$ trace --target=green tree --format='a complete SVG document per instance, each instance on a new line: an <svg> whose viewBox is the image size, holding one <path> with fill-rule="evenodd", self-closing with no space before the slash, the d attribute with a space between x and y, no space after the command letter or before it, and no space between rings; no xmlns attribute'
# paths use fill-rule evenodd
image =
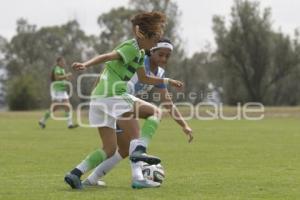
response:
<svg viewBox="0 0 300 200"><path fill-rule="evenodd" d="M39 97L41 89L42 89L40 85L36 83L36 79L37 78L32 75L29 75L25 76L21 76L11 81L9 81L8 90L9 91L7 95L8 105L11 111L12 110L29 110L38 108L39 102Z"/></svg>
<svg viewBox="0 0 300 200"><path fill-rule="evenodd" d="M50 79L50 75L54 65L57 56L64 56L66 59L68 64L76 60L82 60L82 58L88 51L90 45L90 40L80 28L78 23L75 21L71 21L61 26L44 27L38 30L35 26L30 24L25 20L22 19L17 21L17 35L13 37L8 46L6 55L7 59L7 63L6 67L8 74L8 81L6 85L14 89L20 82L15 80L20 78L29 76L34 77L34 83L29 82L32 85L39 85L39 87L31 86L33 87L28 87L28 90L39 88L38 95L33 97L34 101L30 103L37 105L37 107L48 107L50 99L49 97ZM8 96L18 96L22 97L23 93L17 94L10 94L20 91L18 90L8 90ZM9 102L8 101L11 109L24 109L28 107L13 106L13 102L18 103L18 101ZM21 101L31 101L33 98L26 98ZM74 98L75 102L79 102L79 98ZM35 94L35 92L28 91L28 94ZM72 69L68 68L65 70L69 71ZM76 86L75 81L72 85ZM8 98L9 101L13 98Z"/></svg>
<svg viewBox="0 0 300 200"><path fill-rule="evenodd" d="M232 9L230 25L228 29L225 25L225 18L218 16L213 17L213 27L216 37L216 42L218 46L217 52L225 70L225 77L227 77L224 82L227 101L231 104L238 102L244 102L249 101L262 102L268 104L274 104L275 100L269 97L277 90L274 86L294 71L297 67L300 61L298 56L289 37L274 31L271 25L271 10L268 8L261 13L258 2L251 2L247 0L236 0Z"/></svg>
<svg viewBox="0 0 300 200"><path fill-rule="evenodd" d="M4 104L5 91L4 90L3 86L5 79L5 54L7 45L7 41L4 37L0 36L0 105Z"/></svg>
<svg viewBox="0 0 300 200"><path fill-rule="evenodd" d="M100 38L100 42L96 43L96 48L100 54L101 53L106 52L111 50L123 41L133 37L132 30L130 22L130 20L135 11L124 7L118 7L120 8L115 8L106 13L103 14L98 17L98 23L101 30Z"/></svg>

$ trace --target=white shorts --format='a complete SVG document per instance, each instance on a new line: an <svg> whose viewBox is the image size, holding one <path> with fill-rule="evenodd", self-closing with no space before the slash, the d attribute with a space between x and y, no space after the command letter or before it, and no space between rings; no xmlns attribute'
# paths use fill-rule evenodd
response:
<svg viewBox="0 0 300 200"><path fill-rule="evenodd" d="M52 90L51 93L51 97L52 101L56 101L61 102L64 100L68 100L69 98L69 97L66 91L56 91Z"/></svg>
<svg viewBox="0 0 300 200"><path fill-rule="evenodd" d="M92 127L109 127L115 129L116 129L116 123L119 118L125 113L134 111L133 110L134 102L138 100L139 99L129 94L124 94L126 95L101 98L96 98L92 99L90 103L89 114L89 122Z"/></svg>

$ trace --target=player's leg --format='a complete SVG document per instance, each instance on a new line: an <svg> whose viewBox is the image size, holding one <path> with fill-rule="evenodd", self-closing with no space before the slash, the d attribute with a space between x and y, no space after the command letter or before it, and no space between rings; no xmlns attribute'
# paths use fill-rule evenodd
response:
<svg viewBox="0 0 300 200"><path fill-rule="evenodd" d="M141 130L141 137L136 141L131 141L139 144L134 150L134 151L130 157L130 160L135 162L139 161L143 161L148 163L151 164L156 164L160 163L160 159L156 158L155 157L151 159L143 157L143 153L145 153L149 143L156 131L160 122L161 117L161 113L159 109L155 106L149 103L139 99L135 102L135 110L134 110L136 117L145 119L145 121Z"/></svg>
<svg viewBox="0 0 300 200"><path fill-rule="evenodd" d="M102 148L100 148L92 152L78 165L65 176L65 181L74 189L81 189L82 187L81 181L80 179L83 174L94 168L102 162L108 158L109 158L114 155L117 149L117 146L115 130L110 127L100 127L102 128L98 128L99 134L101 138L102 142Z"/></svg>
<svg viewBox="0 0 300 200"><path fill-rule="evenodd" d="M46 121L50 118L51 114L51 112L53 112L58 109L59 106L55 105L57 103L61 102L61 100L59 92L55 91L51 89L50 93L51 95L51 102L50 109L45 112L44 116L40 119L38 123L40 127L44 129L46 126Z"/></svg>
<svg viewBox="0 0 300 200"><path fill-rule="evenodd" d="M65 112L65 116L67 119L67 125L69 129L77 128L78 126L76 123L74 126L73 122L71 110L71 105L69 101L69 99L64 99L62 102L62 108L63 108Z"/></svg>
<svg viewBox="0 0 300 200"><path fill-rule="evenodd" d="M95 186L100 185L102 186L106 184L103 182L99 183L98 179L102 177L107 173L115 166L124 158L128 156L128 154L133 152L132 148L128 151L129 144L133 144L133 148L134 146L139 144L139 140L137 140L139 137L139 125L137 119L129 118L131 119L121 120L117 123L123 131L123 133L119 134L118 139L119 150L110 158L106 160L98 166L95 169L91 175L87 179L83 181L83 186ZM132 176L132 188L146 188L159 187L161 184L148 180L144 179L142 172L141 166L141 162L131 162ZM127 113L122 116L127 117L131 114ZM132 143L130 141L136 141Z"/></svg>
<svg viewBox="0 0 300 200"><path fill-rule="evenodd" d="M107 158L113 156L117 148L117 140L115 131L116 123L116 118L109 115L104 111L103 106L105 107L105 103L104 105L101 98L98 103L97 100L92 100L90 104L89 115L89 121L90 125L94 127L98 127L98 131L102 141L102 149L98 149L87 156L85 160L84 160L75 168L68 174L66 175L65 180L72 188L81 188L82 186L80 179L81 175L94 168L97 166Z"/></svg>
<svg viewBox="0 0 300 200"><path fill-rule="evenodd" d="M52 101L51 106L50 104L50 109L45 112L43 116L39 121L38 123L41 128L44 129L46 126L46 122L50 117L52 112L54 112L59 109L59 106L58 105L54 105L58 102L56 101Z"/></svg>
<svg viewBox="0 0 300 200"><path fill-rule="evenodd" d="M121 141L125 141L125 143L118 143L122 146L121 150L128 149L129 146L129 151L120 151L123 155L124 157L128 155L128 154L131 156L135 150L139 148L140 144L140 139L139 141L140 133L139 124L137 119L136 118L124 119L124 117L127 118L132 115L133 117L133 113L126 113L126 115L123 115L123 119L118 122L120 128L124 130L125 136L127 138ZM150 180L144 178L143 174L142 173L142 163L141 161L133 162L131 160L130 165L131 163L132 177L132 188L149 188L158 187L161 185L160 184ZM143 156L149 160L154 159L156 159L156 157L148 155L144 153ZM130 139L130 143L128 143L128 139Z"/></svg>
<svg viewBox="0 0 300 200"><path fill-rule="evenodd" d="M106 160L96 167L92 173L88 176L86 180L83 181L83 185L88 186L95 186L99 185L102 186L106 184L102 181L103 182L97 181L100 179L104 176L111 170L122 160L128 156L129 148L130 141L134 138L136 138L140 135L138 135L139 130L138 123L136 119L130 119L126 120L122 120L118 121L117 136L118 151L116 151L114 155L110 158Z"/></svg>

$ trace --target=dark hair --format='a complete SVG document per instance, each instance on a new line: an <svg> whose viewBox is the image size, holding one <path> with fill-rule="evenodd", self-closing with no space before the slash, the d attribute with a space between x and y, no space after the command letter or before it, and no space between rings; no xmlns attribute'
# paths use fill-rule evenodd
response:
<svg viewBox="0 0 300 200"><path fill-rule="evenodd" d="M171 44L173 43L169 40L171 39L165 38L161 38L158 42L158 43L163 42Z"/></svg>
<svg viewBox="0 0 300 200"><path fill-rule="evenodd" d="M56 58L56 64L58 64L61 60L65 59L61 56L60 56Z"/></svg>
<svg viewBox="0 0 300 200"><path fill-rule="evenodd" d="M169 40L171 39L165 38L161 38L158 42L158 43L163 42L168 43L172 45L173 45L171 41ZM150 57L151 55L150 50L146 50L145 53L146 55ZM155 51L159 49L154 49L156 50L152 50Z"/></svg>
<svg viewBox="0 0 300 200"><path fill-rule="evenodd" d="M149 38L151 38L157 34L157 32L160 32L162 28L166 21L166 16L162 12L154 11L152 12L143 12L134 16L131 20L133 27L138 26L142 34L143 34Z"/></svg>

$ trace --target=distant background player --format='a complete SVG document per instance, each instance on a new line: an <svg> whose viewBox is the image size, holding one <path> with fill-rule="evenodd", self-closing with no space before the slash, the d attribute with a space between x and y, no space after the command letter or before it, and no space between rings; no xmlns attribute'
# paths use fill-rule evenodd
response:
<svg viewBox="0 0 300 200"><path fill-rule="evenodd" d="M71 109L71 105L69 101L69 96L67 92L67 88L66 83L65 81L70 79L72 75L71 73L65 73L65 69L66 65L65 59L62 57L58 57L56 60L56 64L52 70L51 75L51 90L50 88L52 102L49 110L47 110L43 117L39 120L39 126L44 129L46 127L46 123L47 119L51 116L51 112L54 112L59 109L63 109L65 112L65 116L67 119L67 124L69 129L75 128L79 126L77 124L73 125L71 112L70 107Z"/></svg>

